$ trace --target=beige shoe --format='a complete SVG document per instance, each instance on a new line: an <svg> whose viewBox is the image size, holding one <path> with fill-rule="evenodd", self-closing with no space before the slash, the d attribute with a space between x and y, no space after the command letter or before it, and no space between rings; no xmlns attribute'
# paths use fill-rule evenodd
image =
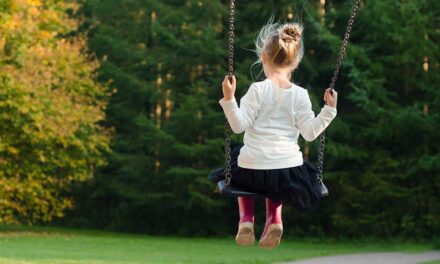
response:
<svg viewBox="0 0 440 264"><path fill-rule="evenodd" d="M269 225L268 229L265 235L261 238L259 242L259 246L262 248L268 248L270 249L275 248L279 246L283 231L283 227L282 224L272 224L270 225Z"/></svg>
<svg viewBox="0 0 440 264"><path fill-rule="evenodd" d="M244 222L240 224L239 223L238 233L237 231L236 239L236 243L239 245L246 246L250 246L254 244L255 242L254 226L252 222Z"/></svg>

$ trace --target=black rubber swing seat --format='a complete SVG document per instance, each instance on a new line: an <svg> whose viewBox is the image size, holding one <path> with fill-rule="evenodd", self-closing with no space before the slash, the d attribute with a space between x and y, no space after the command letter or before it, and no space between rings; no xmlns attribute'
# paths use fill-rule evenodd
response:
<svg viewBox="0 0 440 264"><path fill-rule="evenodd" d="M225 168L217 168L209 173L208 177L212 182L216 182L217 184L217 189L221 195L232 198L241 197L253 197L264 198L268 197L263 193L260 193L252 192L248 190L234 186L231 182L228 186L228 184L226 184L223 173L224 169Z"/></svg>
<svg viewBox="0 0 440 264"><path fill-rule="evenodd" d="M230 185L232 184L226 185L225 180L220 180L217 184L218 191L221 193L219 194L229 197L233 198L238 197L251 197L266 198L266 195L262 194L263 193L258 193L247 191L243 189Z"/></svg>
<svg viewBox="0 0 440 264"><path fill-rule="evenodd" d="M222 173L224 169L222 168L217 168L209 173L208 178L212 181L217 183L217 189L221 195L232 198L241 197L246 197L267 198L267 194L254 192L235 186L231 183L227 184ZM323 182L317 182L314 186L314 188L318 194L319 193L321 197L325 197L329 195L328 189Z"/></svg>

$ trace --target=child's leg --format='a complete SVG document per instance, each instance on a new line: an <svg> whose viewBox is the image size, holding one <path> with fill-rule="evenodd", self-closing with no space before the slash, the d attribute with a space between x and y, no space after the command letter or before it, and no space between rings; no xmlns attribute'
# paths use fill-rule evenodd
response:
<svg viewBox="0 0 440 264"><path fill-rule="evenodd" d="M254 222L254 207L255 199L251 198L239 197L238 200L240 218L238 230L236 237L237 244L247 246L253 245L255 241L254 228L253 224Z"/></svg>
<svg viewBox="0 0 440 264"><path fill-rule="evenodd" d="M282 202L278 202L273 200L269 198L266 198L266 223L265 227L267 228L268 225L273 224L282 224Z"/></svg>
<svg viewBox="0 0 440 264"><path fill-rule="evenodd" d="M266 220L265 227L260 240L260 247L267 248L274 248L278 246L283 232L282 219L282 203L273 200L269 198L266 198Z"/></svg>
<svg viewBox="0 0 440 264"><path fill-rule="evenodd" d="M239 223L249 222L254 223L254 216L255 200L254 198L240 197L239 196L238 200L240 219Z"/></svg>

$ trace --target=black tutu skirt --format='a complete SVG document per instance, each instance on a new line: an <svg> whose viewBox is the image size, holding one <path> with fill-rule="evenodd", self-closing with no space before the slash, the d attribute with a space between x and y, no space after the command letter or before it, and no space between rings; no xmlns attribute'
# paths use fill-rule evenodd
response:
<svg viewBox="0 0 440 264"><path fill-rule="evenodd" d="M318 185L317 176L317 172L315 166L308 161L304 161L303 165L288 168L276 169L268 169L264 170L243 168L239 167L237 161L241 146L233 148L231 155L231 184L248 191L260 193L276 201L281 201L286 204L290 204L300 211L309 211L316 207L321 198ZM209 179L215 182L224 179L223 169L219 168L209 173Z"/></svg>

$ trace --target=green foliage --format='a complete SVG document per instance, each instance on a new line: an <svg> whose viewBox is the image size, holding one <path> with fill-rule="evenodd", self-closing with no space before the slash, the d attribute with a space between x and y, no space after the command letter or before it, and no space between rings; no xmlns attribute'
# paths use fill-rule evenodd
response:
<svg viewBox="0 0 440 264"><path fill-rule="evenodd" d="M121 0L104 1L86 0L83 10L86 20L84 28L90 28L89 47L101 60L100 75L103 82L111 81L117 91L110 100L105 125L116 129L108 164L93 181L76 189L76 197L83 199L71 218L83 224L124 230L192 235L221 234L234 231L237 217L235 201L221 198L214 192L215 186L207 182L206 175L210 169L223 165L222 144L224 118L217 101L221 98L220 84L226 69L227 1ZM390 1L364 0L352 33L352 38L337 86L339 93L338 116L327 131L326 181L331 195L323 201L319 209L307 214L300 214L287 207L285 215L286 232L297 235L374 236L431 237L440 231L439 183L440 171L439 142L439 113L440 93L435 84L439 83L439 33L435 23L438 19L439 1ZM305 27L305 55L302 63L294 75L294 81L309 90L316 112L320 110L322 93L327 86L337 57L351 7L351 1L327 0L324 7L320 1L247 1L237 1L236 46L236 73L238 81L238 97L244 94L252 81L249 71L255 56L251 51L257 32L273 13L282 21L302 21ZM308 157L313 160L317 149L316 142L308 145L301 141L302 149L309 147L311 151ZM234 143L241 142L241 136L234 135ZM251 70L257 76L259 68Z"/></svg>
<svg viewBox="0 0 440 264"><path fill-rule="evenodd" d="M38 221L51 221L53 217L62 217L65 209L72 207L72 198L63 194L75 182L91 178L96 167L105 163L101 153L108 150L108 133L96 124L105 118L103 111L107 97L104 86L94 81L94 73L98 66L97 62L82 55L86 40L81 37L70 39L60 37L76 29L76 21L67 17L67 11L77 8L72 4L65 4L60 1L45 5L40 1L10 1L2 6L0 24L0 189L0 223L15 223L19 222L32 223Z"/></svg>
<svg viewBox="0 0 440 264"><path fill-rule="evenodd" d="M111 81L117 92L110 98L105 126L115 128L116 134L112 146L113 153L108 157L109 165L102 169L97 177L87 185L78 188L78 194L85 192L92 196L80 204L74 221L85 223L88 214L98 215L91 224L126 230L138 230L153 233L195 233L203 234L222 233L226 227L198 229L193 219L202 219L206 213L212 221L221 217L225 202L217 199L213 194L213 187L205 177L209 169L221 163L222 151L223 115L217 111L218 84L213 84L220 78L219 71L225 52L222 41L223 34L222 21L226 9L219 1L191 1L183 6L177 1L85 1L83 11L87 19L83 27L89 31L89 48L101 59L100 77L104 82ZM97 213L95 207L101 207L102 201L109 205ZM186 215L184 224L175 224L182 220L182 215ZM145 219L149 219L150 225L144 225Z"/></svg>
<svg viewBox="0 0 440 264"><path fill-rule="evenodd" d="M432 1L400 2L368 1L362 8L354 37L355 46L349 54L349 69L344 71L347 85L343 92L348 95L346 100L353 104L349 109L343 100L340 109L341 121L345 121L350 133L338 135L335 128L334 147L329 151L335 162L329 176L338 192L328 212L332 220L333 228L350 236L375 234L382 236L393 236L432 237L440 231L439 219L440 211L438 193L439 189L440 161L438 144L440 127L439 116L439 92L432 84L439 80L438 68L439 48L434 44L438 36L438 32L429 21L436 16L433 6L438 5ZM353 155L341 155L337 142L352 142Z"/></svg>

